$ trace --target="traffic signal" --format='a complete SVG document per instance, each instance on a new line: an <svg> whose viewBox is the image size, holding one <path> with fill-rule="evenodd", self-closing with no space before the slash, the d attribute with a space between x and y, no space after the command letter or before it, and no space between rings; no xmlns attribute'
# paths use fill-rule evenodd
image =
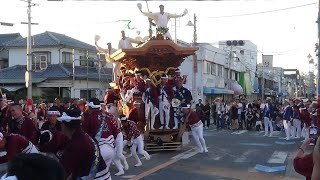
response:
<svg viewBox="0 0 320 180"><path fill-rule="evenodd" d="M228 40L227 42L226 40L226 45L229 46L243 46L245 44L243 40Z"/></svg>

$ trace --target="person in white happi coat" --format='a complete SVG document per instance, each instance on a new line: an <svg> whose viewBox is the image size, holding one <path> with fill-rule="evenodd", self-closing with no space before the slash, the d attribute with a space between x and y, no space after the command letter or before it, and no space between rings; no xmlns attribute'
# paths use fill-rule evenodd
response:
<svg viewBox="0 0 320 180"><path fill-rule="evenodd" d="M143 12L142 10L142 6L139 2L138 5L138 7L142 14L155 21L156 24L158 28L167 28L169 20L172 18L179 18L185 16L188 12L186 8L183 13L180 15L172 14L164 12L164 5L160 5L159 8L160 8L160 12L155 13L147 12ZM165 37L172 39L170 34L169 31L165 34Z"/></svg>
<svg viewBox="0 0 320 180"><path fill-rule="evenodd" d="M121 33L121 39L119 41L118 45L118 49L129 49L133 48L132 42L133 43L139 44L143 42L129 37L126 37L125 33L126 32L122 30Z"/></svg>
<svg viewBox="0 0 320 180"><path fill-rule="evenodd" d="M159 86L159 108L161 127L158 129L163 129L163 127L164 125L166 129L169 129L170 113L170 108L171 106L170 101L172 100L173 96L173 88L168 82L168 76L165 74L164 73L161 77L161 83Z"/></svg>

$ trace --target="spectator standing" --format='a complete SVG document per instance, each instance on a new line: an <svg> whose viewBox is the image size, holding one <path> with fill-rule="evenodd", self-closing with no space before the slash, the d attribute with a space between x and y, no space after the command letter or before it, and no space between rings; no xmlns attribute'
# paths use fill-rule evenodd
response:
<svg viewBox="0 0 320 180"><path fill-rule="evenodd" d="M208 99L207 101L206 99L205 104L203 108L204 118L206 122L205 130L206 129L208 129L210 125L210 109L211 111L210 105Z"/></svg>

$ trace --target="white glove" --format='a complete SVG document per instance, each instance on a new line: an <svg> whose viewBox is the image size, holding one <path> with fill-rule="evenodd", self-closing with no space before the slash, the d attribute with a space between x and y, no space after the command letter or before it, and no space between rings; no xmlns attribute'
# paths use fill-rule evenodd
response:
<svg viewBox="0 0 320 180"><path fill-rule="evenodd" d="M99 41L101 38L99 35L95 35L94 39L95 37L95 42Z"/></svg>
<svg viewBox="0 0 320 180"><path fill-rule="evenodd" d="M141 3L137 3L137 6L140 11L142 10L142 4Z"/></svg>

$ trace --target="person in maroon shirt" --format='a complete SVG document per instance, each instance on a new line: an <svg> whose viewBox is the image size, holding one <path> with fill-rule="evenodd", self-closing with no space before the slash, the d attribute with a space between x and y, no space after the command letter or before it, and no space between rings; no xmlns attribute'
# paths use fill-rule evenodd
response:
<svg viewBox="0 0 320 180"><path fill-rule="evenodd" d="M60 114L57 107L53 106L54 107L50 107L47 113L47 117L48 121L47 121L43 124L41 128L41 132L39 144L39 150L42 152L50 153L54 153L54 154L58 151L59 147L58 145L63 144L66 139L62 132L61 131L61 122L56 120L58 119L57 118Z"/></svg>
<svg viewBox="0 0 320 180"><path fill-rule="evenodd" d="M10 105L5 97L1 99L0 100L0 107L1 111L0 116L0 125L2 129L2 130L6 132L7 130L8 123L11 122L12 118L11 111L10 112L11 103Z"/></svg>
<svg viewBox="0 0 320 180"><path fill-rule="evenodd" d="M199 117L195 112L191 110L191 106L188 104L183 104L182 107L184 113L186 114L185 123L190 126L192 132L193 138L195 142L199 149L200 154L201 153L205 152L207 153L208 151L205 141L203 137L203 124Z"/></svg>
<svg viewBox="0 0 320 180"><path fill-rule="evenodd" d="M295 171L300 174L306 177L306 180L311 180L311 177L313 169L314 164L313 161L313 153L309 154L305 154L305 152L310 143L313 139L314 138L310 138L306 139L299 149L298 153L294 159L293 164Z"/></svg>
<svg viewBox="0 0 320 180"><path fill-rule="evenodd" d="M144 131L146 123L146 119L140 116L141 104L139 101L136 101L133 103L134 107L129 111L128 115L128 119L136 123L136 124L138 128L142 135L144 132Z"/></svg>
<svg viewBox="0 0 320 180"><path fill-rule="evenodd" d="M115 152L114 147L114 142L120 132L121 132L117 123L112 115L108 113L102 113L100 109L101 108L100 101L96 98L91 98L88 103L89 110L85 113L85 118L83 124L82 122L82 127L84 131L88 134L94 139L98 140L99 144L99 147L104 160L107 166L107 169L109 169Z"/></svg>
<svg viewBox="0 0 320 180"><path fill-rule="evenodd" d="M75 180L79 178L86 179L101 179L106 180L111 179L110 174L106 168L104 160L102 159L101 152L98 145L93 138L92 138L81 129L81 110L75 107L71 107L57 119L62 122L61 127L62 127L62 131L68 140L56 154L66 173L67 179ZM97 168L97 171L93 170Z"/></svg>
<svg viewBox="0 0 320 180"><path fill-rule="evenodd" d="M23 115L23 112L21 106L18 104L13 104L11 107L11 112L13 119L9 126L9 128L8 132L10 133L23 135L24 136L30 141L37 146L39 137L40 132L36 129L35 125L32 120L27 117Z"/></svg>
<svg viewBox="0 0 320 180"><path fill-rule="evenodd" d="M41 127L46 120L46 108L44 103L42 103L39 105L39 109L37 113L38 127L41 128Z"/></svg>
<svg viewBox="0 0 320 180"><path fill-rule="evenodd" d="M121 123L125 137L126 141L126 143L131 142L132 142L131 152L133 157L136 159L137 163L135 166L135 167L142 166L142 163L137 154L137 150L138 148L138 153L144 156L148 160L150 159L150 155L144 150L144 144L141 133L137 127L136 123L132 121L127 119L126 116L123 115L119 117L121 121Z"/></svg>
<svg viewBox="0 0 320 180"><path fill-rule="evenodd" d="M106 90L106 94L104 100L105 106L106 104L107 109L106 109L108 113L110 113L117 118L119 113L118 114L117 104L120 99L121 98L117 95L116 94L113 89L110 88Z"/></svg>
<svg viewBox="0 0 320 180"><path fill-rule="evenodd" d="M34 145L28 140L24 137L18 134L11 134L4 136L1 132L0 135L0 150L3 150L7 152L7 154L3 156L0 157L0 164L5 163L11 160L16 154L23 153L38 153L38 151Z"/></svg>

